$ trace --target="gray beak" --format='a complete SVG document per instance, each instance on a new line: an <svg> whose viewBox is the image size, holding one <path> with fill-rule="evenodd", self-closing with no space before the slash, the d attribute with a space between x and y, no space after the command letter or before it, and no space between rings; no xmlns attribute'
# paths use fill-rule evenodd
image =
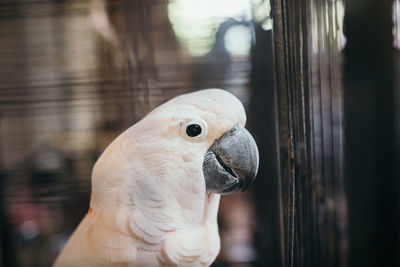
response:
<svg viewBox="0 0 400 267"><path fill-rule="evenodd" d="M203 171L207 190L215 193L224 194L228 194L236 191L240 189L245 190L254 180L258 170L259 160L259 155L257 146L251 134L244 128L240 126L236 126L224 134L212 144L206 153L203 164Z"/></svg>

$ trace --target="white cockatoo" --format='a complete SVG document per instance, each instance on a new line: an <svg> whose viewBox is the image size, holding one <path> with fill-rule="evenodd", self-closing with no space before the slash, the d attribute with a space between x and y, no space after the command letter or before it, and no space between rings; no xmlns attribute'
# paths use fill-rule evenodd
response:
<svg viewBox="0 0 400 267"><path fill-rule="evenodd" d="M117 137L107 148L95 164L92 175L92 191L89 211L68 241L55 263L55 267L78 266L209 266L215 259L220 249L220 242L217 221L217 213L221 194L226 194L245 188L254 180L258 167L258 149L252 136L244 127L246 119L244 108L238 99L231 94L221 89L207 89L176 97L155 109L144 118Z"/></svg>

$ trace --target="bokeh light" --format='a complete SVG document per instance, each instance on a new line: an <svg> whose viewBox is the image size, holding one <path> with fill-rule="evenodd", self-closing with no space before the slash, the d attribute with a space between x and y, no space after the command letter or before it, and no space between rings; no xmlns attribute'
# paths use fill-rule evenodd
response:
<svg viewBox="0 0 400 267"><path fill-rule="evenodd" d="M224 39L225 48L229 53L230 55L235 56L244 56L249 54L251 46L251 42L252 38L250 29L249 28L242 25L237 25L229 28L225 34Z"/></svg>
<svg viewBox="0 0 400 267"><path fill-rule="evenodd" d="M204 0L200 1L196 0L174 0L169 2L168 7L168 17L175 33L178 39L187 50L190 55L196 57L203 56L209 52L210 52L216 40L216 33L220 25L229 18L233 18L239 21L247 21L251 20L251 4L249 0Z"/></svg>
<svg viewBox="0 0 400 267"><path fill-rule="evenodd" d="M270 15L271 10L270 1L262 0L252 0L252 10L253 20L261 25L264 30L271 30L272 28L272 19Z"/></svg>
<svg viewBox="0 0 400 267"><path fill-rule="evenodd" d="M393 44L395 48L399 49L400 47L400 2L399 0L395 0L393 4L393 33L394 39Z"/></svg>

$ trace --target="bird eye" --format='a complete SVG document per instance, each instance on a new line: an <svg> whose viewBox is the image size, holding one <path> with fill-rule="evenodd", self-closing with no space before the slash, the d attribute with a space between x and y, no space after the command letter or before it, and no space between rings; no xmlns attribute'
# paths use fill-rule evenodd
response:
<svg viewBox="0 0 400 267"><path fill-rule="evenodd" d="M187 126L186 130L186 134L191 137L195 137L201 134L202 130L201 126L197 124L191 124Z"/></svg>
<svg viewBox="0 0 400 267"><path fill-rule="evenodd" d="M201 143L207 139L208 130L208 126L206 122L203 119L199 118L189 118L185 120L183 120L180 124L180 136L186 140L186 141L193 142Z"/></svg>

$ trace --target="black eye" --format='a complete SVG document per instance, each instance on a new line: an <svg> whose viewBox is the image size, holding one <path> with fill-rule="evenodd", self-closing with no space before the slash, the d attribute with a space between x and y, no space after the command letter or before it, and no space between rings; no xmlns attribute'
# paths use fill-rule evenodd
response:
<svg viewBox="0 0 400 267"><path fill-rule="evenodd" d="M186 129L186 134L191 137L194 137L200 135L202 131L202 128L197 124L190 124L192 125L188 125Z"/></svg>

